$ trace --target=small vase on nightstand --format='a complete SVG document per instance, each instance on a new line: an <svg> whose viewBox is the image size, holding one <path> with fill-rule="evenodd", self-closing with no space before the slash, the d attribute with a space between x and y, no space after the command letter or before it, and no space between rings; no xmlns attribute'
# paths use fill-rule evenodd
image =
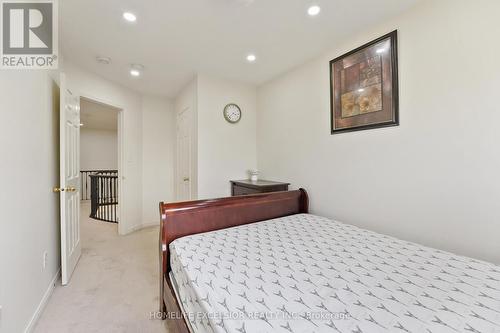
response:
<svg viewBox="0 0 500 333"><path fill-rule="evenodd" d="M256 182L258 181L258 177L259 171L257 170L249 170L250 179L252 182Z"/></svg>

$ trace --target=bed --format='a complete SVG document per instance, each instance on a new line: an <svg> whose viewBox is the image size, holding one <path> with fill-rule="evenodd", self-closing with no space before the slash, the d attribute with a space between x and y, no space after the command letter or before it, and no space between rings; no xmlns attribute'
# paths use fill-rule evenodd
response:
<svg viewBox="0 0 500 333"><path fill-rule="evenodd" d="M495 265L414 244L318 216L308 214L308 197L304 190L161 205L160 258L161 277L160 290L160 306L171 332L385 332L500 332L500 267Z"/></svg>

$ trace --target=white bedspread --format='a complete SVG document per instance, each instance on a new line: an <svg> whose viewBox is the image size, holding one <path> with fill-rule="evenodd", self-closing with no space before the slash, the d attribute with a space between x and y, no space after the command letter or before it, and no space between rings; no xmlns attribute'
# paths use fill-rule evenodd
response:
<svg viewBox="0 0 500 333"><path fill-rule="evenodd" d="M410 332L500 332L500 267L495 265L428 248L309 214L301 214L238 227L180 238L170 245L173 272L182 306L189 315L193 332L289 332Z"/></svg>

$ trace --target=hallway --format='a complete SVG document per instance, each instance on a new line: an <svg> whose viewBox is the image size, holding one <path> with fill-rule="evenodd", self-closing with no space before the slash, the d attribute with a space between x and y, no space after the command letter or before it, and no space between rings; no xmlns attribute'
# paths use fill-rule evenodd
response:
<svg viewBox="0 0 500 333"><path fill-rule="evenodd" d="M71 332L166 332L163 321L156 319L150 319L150 312L158 311L158 228L148 228L120 238L117 233L117 224L102 222L88 218L90 206L87 202L81 205L81 223L82 255L69 285L62 288L59 281L53 294L39 320L35 329L36 333Z"/></svg>

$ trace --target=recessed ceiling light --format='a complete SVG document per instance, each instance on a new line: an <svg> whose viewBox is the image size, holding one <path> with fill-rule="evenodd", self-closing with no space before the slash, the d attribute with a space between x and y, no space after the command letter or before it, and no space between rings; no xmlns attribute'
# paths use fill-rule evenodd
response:
<svg viewBox="0 0 500 333"><path fill-rule="evenodd" d="M79 124L81 128L82 127L85 125L82 123Z"/></svg>
<svg viewBox="0 0 500 333"><path fill-rule="evenodd" d="M364 92L364 90L365 89L362 88L358 89L358 92Z"/></svg>
<svg viewBox="0 0 500 333"><path fill-rule="evenodd" d="M319 14L321 10L321 8L317 5L313 5L309 7L307 11L309 16L315 16Z"/></svg>
<svg viewBox="0 0 500 333"><path fill-rule="evenodd" d="M108 57L104 57L98 56L97 58L96 56L96 61L101 64L108 65L111 63L111 59Z"/></svg>
<svg viewBox="0 0 500 333"><path fill-rule="evenodd" d="M256 56L253 54L248 54L246 58L248 62L252 62L251 63L256 61Z"/></svg>
<svg viewBox="0 0 500 333"><path fill-rule="evenodd" d="M135 22L137 19L136 15L130 12L126 12L124 13L123 14L123 18L128 21L131 22Z"/></svg>
<svg viewBox="0 0 500 333"><path fill-rule="evenodd" d="M130 75L136 77L140 76L144 68L144 66L139 64L132 64L130 68Z"/></svg>

